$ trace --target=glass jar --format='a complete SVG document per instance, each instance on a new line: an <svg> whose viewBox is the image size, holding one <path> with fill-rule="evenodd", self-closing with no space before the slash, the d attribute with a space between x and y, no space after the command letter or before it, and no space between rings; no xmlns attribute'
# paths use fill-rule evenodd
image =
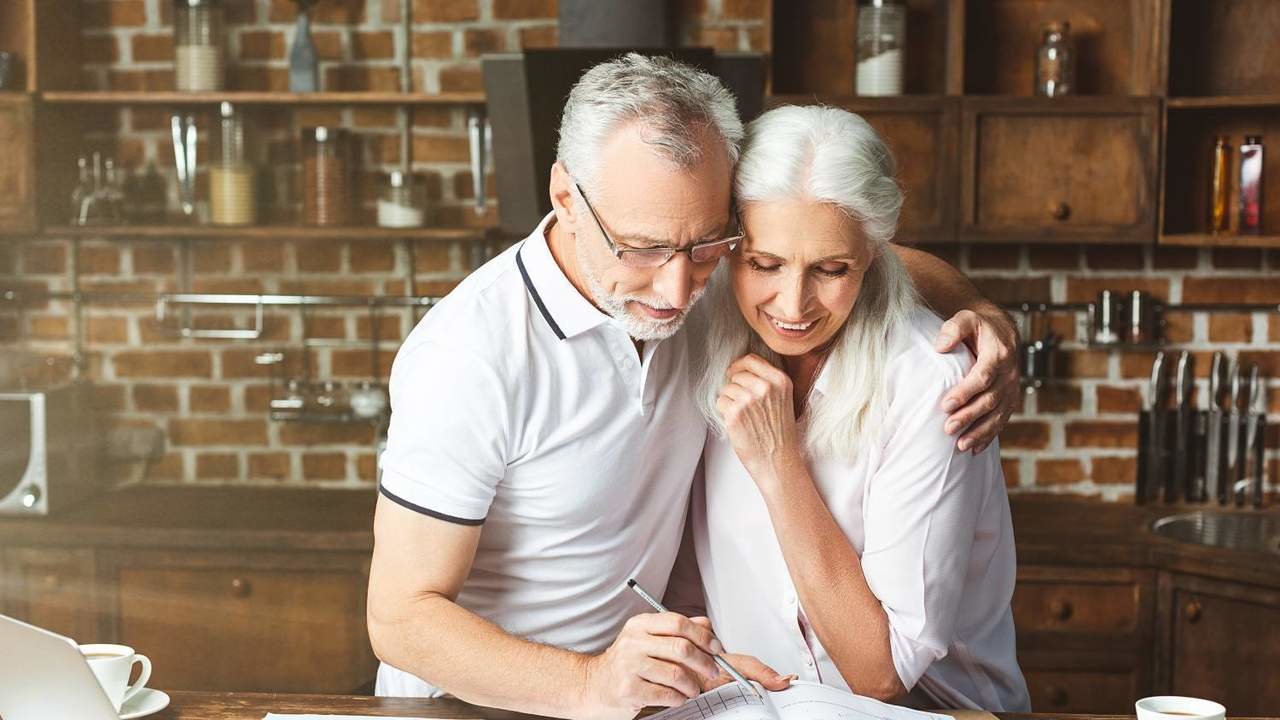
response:
<svg viewBox="0 0 1280 720"><path fill-rule="evenodd" d="M346 224L350 221L351 187L349 161L349 133L345 130L323 127L306 128L303 133L302 188L302 221L308 224L324 226Z"/></svg>
<svg viewBox="0 0 1280 720"><path fill-rule="evenodd" d="M412 181L412 176L407 176L401 171L393 171L390 175L389 182L377 201L377 224L381 227L398 228L421 227L424 221L424 212L416 185Z"/></svg>
<svg viewBox="0 0 1280 720"><path fill-rule="evenodd" d="M873 96L900 95L903 91L903 56L905 48L906 9L900 0L860 0L857 20L856 91L858 95Z"/></svg>
<svg viewBox="0 0 1280 720"><path fill-rule="evenodd" d="M175 85L178 91L201 92L219 91L223 89L225 60L223 43L224 27L223 9L220 0L174 0Z"/></svg>
<svg viewBox="0 0 1280 720"><path fill-rule="evenodd" d="M243 119L231 103L223 102L220 107L221 141L220 162L210 169L211 221L219 225L250 225L256 221L255 171L247 160L245 145L245 132Z"/></svg>
<svg viewBox="0 0 1280 720"><path fill-rule="evenodd" d="M1047 23L1042 30L1042 41L1036 54L1035 95L1045 97L1058 97L1074 94L1074 70L1075 54L1070 35L1070 24L1064 21Z"/></svg>

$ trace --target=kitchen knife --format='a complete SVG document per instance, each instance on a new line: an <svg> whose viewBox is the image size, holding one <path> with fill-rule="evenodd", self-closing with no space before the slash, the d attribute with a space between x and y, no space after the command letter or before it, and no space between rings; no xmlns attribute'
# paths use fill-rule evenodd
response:
<svg viewBox="0 0 1280 720"><path fill-rule="evenodd" d="M1240 430L1240 420L1239 405L1241 394L1241 375L1238 361L1232 365L1230 377L1230 393L1228 398L1226 452L1227 457L1226 470L1221 480L1219 499L1219 504L1227 504L1234 501L1235 490L1234 485L1237 473Z"/></svg>
<svg viewBox="0 0 1280 720"><path fill-rule="evenodd" d="M1174 455L1172 472L1165 474L1164 501L1168 503L1175 503L1192 497L1190 464L1191 460L1190 447L1193 435L1193 411L1190 404L1194 381L1194 357L1187 351L1183 351L1179 357L1176 373L1175 399L1176 405L1176 421L1174 443Z"/></svg>
<svg viewBox="0 0 1280 720"><path fill-rule="evenodd" d="M1248 474L1247 468L1248 462L1247 423L1252 374L1248 375L1241 371L1240 378L1239 393L1233 408L1233 422L1235 426L1236 440L1237 445L1233 470L1231 477L1231 490L1230 495L1231 501L1238 506L1243 504L1245 490L1247 489L1246 478Z"/></svg>
<svg viewBox="0 0 1280 720"><path fill-rule="evenodd" d="M1229 385L1225 355L1220 351L1213 354L1209 383L1209 395L1206 438L1206 455L1203 487L1198 488L1195 500L1200 501L1219 502L1225 455L1222 451L1222 426L1224 414L1222 404L1225 399L1224 394Z"/></svg>
<svg viewBox="0 0 1280 720"><path fill-rule="evenodd" d="M1263 471L1255 457L1264 440L1258 436L1261 426L1262 405L1265 401L1259 367L1255 364L1250 367L1248 401L1245 408L1244 420L1246 427L1245 449L1241 462L1243 472L1241 494L1247 489L1253 506L1261 506L1262 496L1262 483Z"/></svg>
<svg viewBox="0 0 1280 720"><path fill-rule="evenodd" d="M1146 460L1144 471L1140 476L1136 495L1139 502L1144 504L1152 500L1164 485L1163 473L1165 464L1162 457L1165 444L1164 440L1165 432L1164 392L1167 383L1164 351L1157 353L1152 366L1148 397L1146 443L1143 454Z"/></svg>

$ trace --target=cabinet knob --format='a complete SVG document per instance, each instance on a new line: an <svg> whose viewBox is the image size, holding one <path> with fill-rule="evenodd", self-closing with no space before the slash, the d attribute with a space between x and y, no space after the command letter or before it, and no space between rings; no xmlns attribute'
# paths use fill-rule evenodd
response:
<svg viewBox="0 0 1280 720"><path fill-rule="evenodd" d="M1049 211L1052 218L1058 221L1065 221L1071 215L1071 208L1066 202L1060 201L1050 203Z"/></svg>
<svg viewBox="0 0 1280 720"><path fill-rule="evenodd" d="M59 576L53 573L48 573L42 579L43 588L50 591L59 589L61 585L61 580Z"/></svg>
<svg viewBox="0 0 1280 720"><path fill-rule="evenodd" d="M251 591L251 585L249 581L243 578L237 577L232 579L231 584L231 590L234 597L248 597Z"/></svg>
<svg viewBox="0 0 1280 720"><path fill-rule="evenodd" d="M1183 610L1183 614L1188 623L1196 623L1202 618L1202 608L1201 604L1193 600L1186 603Z"/></svg>
<svg viewBox="0 0 1280 720"><path fill-rule="evenodd" d="M1053 618L1060 621L1066 621L1072 617L1074 610L1072 603L1068 600L1056 599L1051 601L1049 608L1050 613Z"/></svg>
<svg viewBox="0 0 1280 720"><path fill-rule="evenodd" d="M1047 689L1047 694L1050 704L1056 707L1063 707L1067 706L1070 700L1069 695L1064 688L1057 686L1049 686Z"/></svg>

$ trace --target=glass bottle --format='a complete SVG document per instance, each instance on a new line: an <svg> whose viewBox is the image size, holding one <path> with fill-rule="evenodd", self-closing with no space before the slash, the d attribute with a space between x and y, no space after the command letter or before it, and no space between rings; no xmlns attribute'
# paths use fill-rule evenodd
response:
<svg viewBox="0 0 1280 720"><path fill-rule="evenodd" d="M857 19L856 88L857 95L872 96L901 95L903 86L903 55L905 47L906 9L900 0L860 0Z"/></svg>
<svg viewBox="0 0 1280 720"><path fill-rule="evenodd" d="M1075 54L1070 35L1070 26L1068 22L1049 22L1042 28L1042 41L1036 54L1035 95L1046 97L1058 97L1074 94L1074 70Z"/></svg>
<svg viewBox="0 0 1280 720"><path fill-rule="evenodd" d="M1229 214L1231 150L1228 136L1216 136L1213 152L1212 165L1212 172L1210 180L1210 199L1209 228L1212 233L1220 233L1229 231L1230 218Z"/></svg>
<svg viewBox="0 0 1280 720"><path fill-rule="evenodd" d="M350 197L351 193L348 148L350 135L344 130L320 126L304 130L303 138L302 187L302 219L304 223L315 225L344 225L350 221Z"/></svg>
<svg viewBox="0 0 1280 720"><path fill-rule="evenodd" d="M223 43L224 25L223 10L221 0L174 0L175 87L180 91L199 92L219 91L223 89L224 67L224 50Z"/></svg>
<svg viewBox="0 0 1280 720"><path fill-rule="evenodd" d="M401 170L391 172L388 184L377 202L377 223L380 227L397 228L420 227L424 220L424 212L411 176L407 176Z"/></svg>
<svg viewBox="0 0 1280 720"><path fill-rule="evenodd" d="M1239 192L1239 210L1238 233L1243 234L1262 234L1263 200L1264 148L1261 136L1249 134L1239 148L1240 169Z"/></svg>
<svg viewBox="0 0 1280 720"><path fill-rule="evenodd" d="M219 163L210 169L210 181L211 221L219 225L249 225L256 221L255 171L247 160L245 146L245 131L243 119L231 103L225 102L220 104L221 144L221 155Z"/></svg>
<svg viewBox="0 0 1280 720"><path fill-rule="evenodd" d="M92 180L90 175L89 162L87 156L80 156L77 161L79 176L77 186L73 189L70 200L72 224L78 225L83 224L82 217L82 209L85 201L93 192Z"/></svg>

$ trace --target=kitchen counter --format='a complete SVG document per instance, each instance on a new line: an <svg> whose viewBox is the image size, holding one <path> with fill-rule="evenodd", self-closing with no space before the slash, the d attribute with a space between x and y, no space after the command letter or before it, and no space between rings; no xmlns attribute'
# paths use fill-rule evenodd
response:
<svg viewBox="0 0 1280 720"><path fill-rule="evenodd" d="M0 518L0 544L51 547L149 547L217 549L326 550L368 551L372 548L371 522L376 495L373 490L268 489L231 487L158 487L136 486L108 493L51 518ZM1019 564L1083 566L1112 565L1161 569L1280 588L1280 555L1233 551L1178 542L1156 536L1148 530L1154 519L1197 508L1157 506L1145 507L1050 495L1019 495L1011 498ZM1277 513L1275 507L1260 512Z"/></svg>

